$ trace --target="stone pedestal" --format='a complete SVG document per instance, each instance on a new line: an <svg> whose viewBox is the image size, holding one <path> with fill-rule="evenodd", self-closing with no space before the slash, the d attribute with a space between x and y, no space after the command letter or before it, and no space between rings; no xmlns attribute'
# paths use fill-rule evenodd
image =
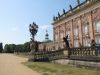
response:
<svg viewBox="0 0 100 75"><path fill-rule="evenodd" d="M31 41L30 46L31 50L29 58L29 61L35 61L34 58L34 53L38 51L38 42L36 41L32 42Z"/></svg>

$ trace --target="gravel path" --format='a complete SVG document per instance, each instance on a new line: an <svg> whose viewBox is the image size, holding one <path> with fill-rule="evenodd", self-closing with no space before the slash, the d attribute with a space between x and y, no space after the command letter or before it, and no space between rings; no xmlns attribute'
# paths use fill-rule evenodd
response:
<svg viewBox="0 0 100 75"><path fill-rule="evenodd" d="M42 75L38 73L37 72L30 69L22 64L20 63L23 62L27 61L27 58L18 57L12 54L0 54L0 75Z"/></svg>

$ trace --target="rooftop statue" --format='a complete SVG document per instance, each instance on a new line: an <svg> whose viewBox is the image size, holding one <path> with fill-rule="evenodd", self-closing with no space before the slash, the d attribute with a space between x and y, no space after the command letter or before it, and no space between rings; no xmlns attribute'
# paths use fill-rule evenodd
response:
<svg viewBox="0 0 100 75"><path fill-rule="evenodd" d="M63 14L66 14L66 12L64 8L63 10Z"/></svg>
<svg viewBox="0 0 100 75"><path fill-rule="evenodd" d="M80 5L80 0L77 0L78 5Z"/></svg>

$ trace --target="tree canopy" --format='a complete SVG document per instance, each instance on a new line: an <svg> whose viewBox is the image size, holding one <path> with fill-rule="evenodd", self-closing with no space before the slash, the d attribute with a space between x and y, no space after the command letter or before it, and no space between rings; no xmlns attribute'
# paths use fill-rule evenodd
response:
<svg viewBox="0 0 100 75"><path fill-rule="evenodd" d="M2 53L3 49L3 45L4 44L0 43L0 53Z"/></svg>
<svg viewBox="0 0 100 75"><path fill-rule="evenodd" d="M21 52L30 52L30 44L31 43L27 42L23 44L14 45L16 44L6 44L4 47L4 48L3 52L8 53Z"/></svg>

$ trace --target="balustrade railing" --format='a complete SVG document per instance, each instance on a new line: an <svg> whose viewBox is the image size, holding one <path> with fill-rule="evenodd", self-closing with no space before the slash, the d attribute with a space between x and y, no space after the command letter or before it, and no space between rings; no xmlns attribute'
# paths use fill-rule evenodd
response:
<svg viewBox="0 0 100 75"><path fill-rule="evenodd" d="M100 46L96 47L98 46L94 47L90 47L80 48L72 48L69 50L70 56L69 54L69 59L76 60L81 60L90 61L94 61L98 62L99 61L100 63Z"/></svg>
<svg viewBox="0 0 100 75"><path fill-rule="evenodd" d="M34 55L34 60L39 60L44 61L48 60L48 61L52 60L59 59L63 56L63 50L57 50L55 51L45 51L35 52Z"/></svg>
<svg viewBox="0 0 100 75"><path fill-rule="evenodd" d="M71 48L70 51L70 55L81 56L99 56L100 54L100 47L99 46L97 47L90 47L78 48Z"/></svg>
<svg viewBox="0 0 100 75"><path fill-rule="evenodd" d="M85 60L96 61L100 61L100 46L96 47L92 47L78 48L71 48L67 50L66 49L64 50L65 49L58 50L48 51L44 51L34 52L34 60L47 61L49 61L64 58L62 57L66 57L67 59L67 56L68 56L68 60L69 59L80 60ZM64 51L68 51L68 54L69 55L66 55L64 55Z"/></svg>

